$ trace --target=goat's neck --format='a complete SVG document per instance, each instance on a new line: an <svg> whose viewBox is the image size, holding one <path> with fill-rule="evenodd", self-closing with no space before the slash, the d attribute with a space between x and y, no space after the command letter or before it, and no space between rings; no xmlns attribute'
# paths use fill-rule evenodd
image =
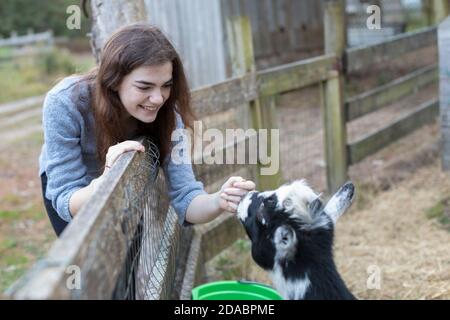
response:
<svg viewBox="0 0 450 320"><path fill-rule="evenodd" d="M337 270L331 255L328 257L322 257L319 259L303 259L297 258L292 261L284 261L276 262L272 274L272 279L275 287L282 295L286 299L352 299L352 295L345 285Z"/></svg>

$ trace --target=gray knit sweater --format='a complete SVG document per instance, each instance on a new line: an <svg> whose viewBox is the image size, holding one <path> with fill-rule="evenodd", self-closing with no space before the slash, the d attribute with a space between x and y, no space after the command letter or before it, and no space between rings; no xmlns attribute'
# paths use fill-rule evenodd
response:
<svg viewBox="0 0 450 320"><path fill-rule="evenodd" d="M74 192L90 184L92 180L100 175L98 162L96 158L96 149L93 113L91 107L87 82L79 82L79 76L72 76L64 79L48 92L44 101L43 110L44 143L39 160L39 174L41 175L45 172L47 176L47 187L45 197L51 201L54 208L62 219L69 222L72 218L69 209L69 200ZM175 164L169 156L162 166L167 180L169 198L173 207L177 213L181 224L185 224L185 218L186 210L193 198L200 194L205 194L202 183L196 180L192 170L192 164ZM184 128L181 117L177 114L177 128Z"/></svg>

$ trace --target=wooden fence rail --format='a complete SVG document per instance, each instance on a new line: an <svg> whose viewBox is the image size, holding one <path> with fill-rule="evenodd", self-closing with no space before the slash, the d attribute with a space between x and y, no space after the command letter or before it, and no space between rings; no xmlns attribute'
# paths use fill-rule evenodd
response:
<svg viewBox="0 0 450 320"><path fill-rule="evenodd" d="M40 33L33 34L35 33L30 33L26 35L21 36L13 35L12 37L4 39L0 38L0 47L17 47L21 46L34 45L37 43L47 43L48 45L52 45L54 41L53 32L51 31L48 31Z"/></svg>
<svg viewBox="0 0 450 320"><path fill-rule="evenodd" d="M375 88L353 97L347 99L345 105L346 121L350 121L385 107L389 104L409 95L438 80L438 66L434 64L423 67L384 85ZM398 35L385 42L362 47L347 49L344 59L347 64L347 72L355 71L396 58L400 55L429 46L436 46L437 38L437 29L433 26L414 32ZM351 165L361 161L368 156L425 124L434 121L438 115L438 101L434 99L423 104L410 113L374 133L370 133L347 146L348 154L347 164Z"/></svg>
<svg viewBox="0 0 450 320"><path fill-rule="evenodd" d="M370 45L346 49L345 65L347 73L351 73L360 70L369 68L371 66L392 60L397 58L401 55L407 53L426 47L436 45L437 41L437 36L436 27L434 26L413 32L397 35L386 41Z"/></svg>
<svg viewBox="0 0 450 320"><path fill-rule="evenodd" d="M378 110L383 107L404 97L410 95L424 87L438 80L438 72L437 65L430 65L410 73L391 82L348 99L346 103L346 120L350 121L369 113Z"/></svg>
<svg viewBox="0 0 450 320"><path fill-rule="evenodd" d="M396 121L373 133L367 135L348 145L349 151L349 165L354 164L360 161L391 143L401 138L424 125L436 119L439 113L439 106L437 98L422 104L414 111L404 116Z"/></svg>

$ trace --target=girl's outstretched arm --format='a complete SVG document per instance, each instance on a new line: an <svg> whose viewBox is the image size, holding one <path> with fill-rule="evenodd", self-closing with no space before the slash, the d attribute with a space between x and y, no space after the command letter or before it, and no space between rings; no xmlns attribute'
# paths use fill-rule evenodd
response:
<svg viewBox="0 0 450 320"><path fill-rule="evenodd" d="M214 219L224 212L236 213L237 207L241 199L250 191L255 190L255 183L249 180L247 181L240 177L230 177L224 184L218 192L210 194L201 194L195 197L188 206L186 214L186 221L194 224L205 223Z"/></svg>

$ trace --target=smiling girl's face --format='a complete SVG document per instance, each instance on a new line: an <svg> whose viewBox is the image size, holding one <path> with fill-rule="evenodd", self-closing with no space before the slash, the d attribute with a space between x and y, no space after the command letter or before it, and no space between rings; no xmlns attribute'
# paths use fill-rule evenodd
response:
<svg viewBox="0 0 450 320"><path fill-rule="evenodd" d="M155 120L158 112L170 96L173 82L172 75L173 67L171 62L167 62L163 64L152 66L142 66L135 69L130 73L124 77L118 88L118 93L122 103L129 115L145 123L150 123Z"/></svg>

